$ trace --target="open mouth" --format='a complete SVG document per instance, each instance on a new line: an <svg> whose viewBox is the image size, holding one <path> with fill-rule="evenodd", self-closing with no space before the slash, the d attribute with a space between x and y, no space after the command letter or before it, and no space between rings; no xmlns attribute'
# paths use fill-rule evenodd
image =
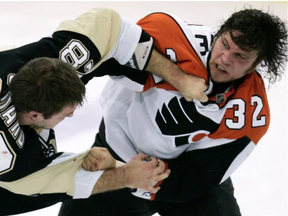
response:
<svg viewBox="0 0 288 216"><path fill-rule="evenodd" d="M217 63L216 65L216 69L221 72L226 73L227 73L227 71L219 65Z"/></svg>

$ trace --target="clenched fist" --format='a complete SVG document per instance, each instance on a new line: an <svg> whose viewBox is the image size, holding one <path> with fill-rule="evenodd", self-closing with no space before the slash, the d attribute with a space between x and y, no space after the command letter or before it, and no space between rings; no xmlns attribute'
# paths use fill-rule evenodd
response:
<svg viewBox="0 0 288 216"><path fill-rule="evenodd" d="M194 98L202 102L207 102L208 98L205 93L207 86L204 79L193 75L192 74L188 74L183 71L173 62L168 60L161 54L155 49L154 49L150 60L146 70L151 72L156 75L161 77L169 83L174 87L182 94L186 101L191 102Z"/></svg>
<svg viewBox="0 0 288 216"><path fill-rule="evenodd" d="M205 102L209 101L207 95L203 92L207 90L207 86L204 79L193 75L184 73L180 74L180 71L177 76L178 80L175 76L172 83L171 79L170 81L173 86L178 89L178 91L182 94L186 101L193 101L191 100L196 99L201 102Z"/></svg>
<svg viewBox="0 0 288 216"><path fill-rule="evenodd" d="M89 152L84 159L84 162L82 163L82 167L84 170L91 171L104 170L111 169L115 168L116 164L116 160L114 159L106 148L96 147L92 147Z"/></svg>

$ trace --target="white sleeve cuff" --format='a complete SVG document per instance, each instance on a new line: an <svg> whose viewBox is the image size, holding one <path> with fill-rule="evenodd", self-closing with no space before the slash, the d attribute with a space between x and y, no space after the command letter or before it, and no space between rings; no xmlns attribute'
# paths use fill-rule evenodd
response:
<svg viewBox="0 0 288 216"><path fill-rule="evenodd" d="M73 198L74 199L88 198L92 193L94 186L103 173L104 171L105 170L93 171L95 172L85 171L84 169L80 169L75 175L75 190Z"/></svg>
<svg viewBox="0 0 288 216"><path fill-rule="evenodd" d="M127 18L121 16L121 18L122 22L120 35L118 37L117 43L114 49L111 53L109 58L114 57L119 63L123 65L127 63L132 56L135 51L139 41L141 34L142 30L141 27L135 24L128 21Z"/></svg>

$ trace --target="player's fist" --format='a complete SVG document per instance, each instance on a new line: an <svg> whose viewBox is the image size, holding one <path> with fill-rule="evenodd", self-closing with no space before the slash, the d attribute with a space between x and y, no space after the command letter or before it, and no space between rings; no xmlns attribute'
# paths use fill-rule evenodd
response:
<svg viewBox="0 0 288 216"><path fill-rule="evenodd" d="M203 92L207 90L207 86L204 79L202 78L200 78L191 74L185 74L187 73L183 74L183 78L179 79L179 83L175 86L187 101L191 101L194 99L196 99L200 101L201 102L206 102L209 100L208 99L207 95Z"/></svg>
<svg viewBox="0 0 288 216"><path fill-rule="evenodd" d="M106 148L96 147L92 147L89 152L84 159L84 161L82 164L82 168L88 171L93 171L102 170L111 169L115 168L116 164L116 160L114 159Z"/></svg>

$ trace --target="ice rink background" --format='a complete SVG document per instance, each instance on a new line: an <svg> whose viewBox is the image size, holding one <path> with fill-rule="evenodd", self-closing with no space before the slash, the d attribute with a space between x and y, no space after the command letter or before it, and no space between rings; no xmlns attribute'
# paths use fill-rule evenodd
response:
<svg viewBox="0 0 288 216"><path fill-rule="evenodd" d="M82 2L72 1L56 2L52 1L46 2L12 2L0 2L0 45L14 45L18 46L39 40L42 37L50 35L62 20L73 19L78 15L94 7L106 7L113 8L133 22L152 12L161 11L172 13L182 18L188 23L209 25L216 28L220 25L220 21L229 17L231 13L242 8L244 4L248 3L256 8L271 12L280 16L283 20L287 20L287 2L265 2L261 1L253 2L204 2L186 1L182 2L164 1L158 2L154 1L142 2L133 1L99 2L87 1ZM268 90L268 95L271 111L271 122L269 130L259 143L257 147L251 155L232 176L234 183L235 191L243 216L287 216L287 142L287 74L282 80ZM74 117L66 119L56 127L56 135L59 151L79 152L89 148L92 143L102 115L102 110L97 101L98 96L106 81L106 77L92 80L87 86L87 101L83 107L76 111ZM56 204L52 207L20 215L25 216L56 216L60 205Z"/></svg>

